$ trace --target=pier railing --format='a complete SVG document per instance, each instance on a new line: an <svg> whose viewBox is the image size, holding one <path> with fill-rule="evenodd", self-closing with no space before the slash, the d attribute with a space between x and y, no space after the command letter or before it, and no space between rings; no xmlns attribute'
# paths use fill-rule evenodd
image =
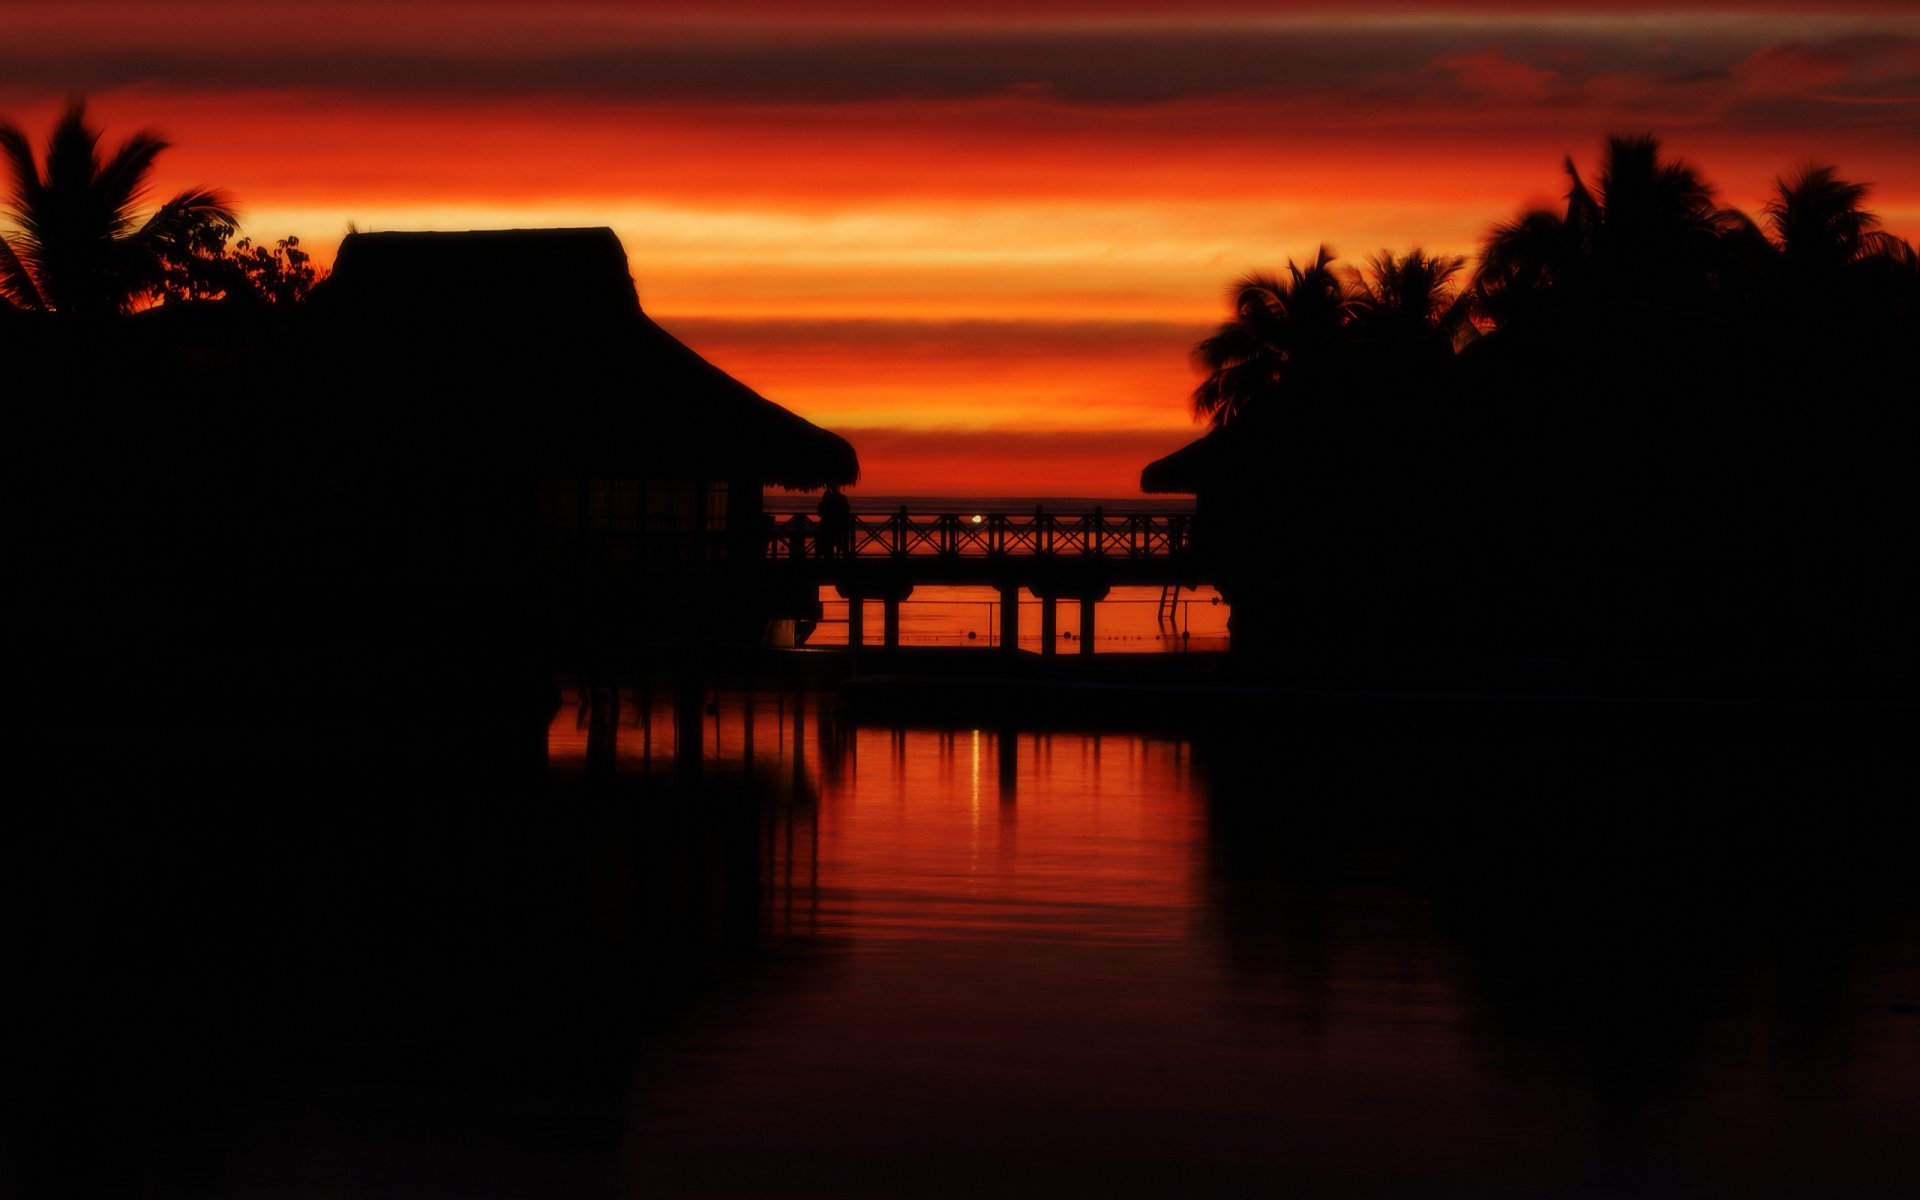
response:
<svg viewBox="0 0 1920 1200"><path fill-rule="evenodd" d="M951 559L987 559L1007 557L1067 557L1136 562L1174 559L1191 550L1192 517L1191 513L1140 513L1108 516L1100 507L1089 513L1058 513L1037 509L1031 514L914 513L904 507L888 513L855 512L841 535L822 531L822 519L811 514L768 515L766 549L769 558L878 560L932 557Z"/></svg>

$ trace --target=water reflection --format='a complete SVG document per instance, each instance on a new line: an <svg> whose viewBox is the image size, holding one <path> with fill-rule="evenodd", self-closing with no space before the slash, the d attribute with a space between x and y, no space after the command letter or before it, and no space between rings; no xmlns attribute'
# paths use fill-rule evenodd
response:
<svg viewBox="0 0 1920 1200"><path fill-rule="evenodd" d="M1240 729L1200 744L1129 735L858 729L822 738L803 857L811 921L768 920L790 957L687 1030L639 1086L628 1166L642 1193L1105 1191L1133 1194L1762 1194L1841 1183L1848 1194L1894 1194L1913 1180L1904 1147L1920 1105L1920 1023L1907 1008L1920 988L1920 905L1885 836L1912 826L1880 792L1902 769L1886 761L1834 774L1818 747L1658 734L1637 745L1599 734ZM795 861L771 844L776 875Z"/></svg>
<svg viewBox="0 0 1920 1200"><path fill-rule="evenodd" d="M1218 746L1212 804L1215 913L1245 992L1275 1007L1272 1020L1313 1020L1319 1038L1373 1010L1378 1022L1352 1049L1377 1053L1390 1044L1410 1077L1448 1058L1456 1062L1437 1121L1458 1154L1477 1144L1486 1152L1466 1174L1559 1194L1642 1195L1896 1194L1915 1180L1901 1149L1915 1129L1920 1037L1901 1000L1920 986L1920 907L1904 857L1915 819L1900 794L1913 775L1904 750L1853 730L1809 734L1792 723L1646 714L1561 728L1346 731L1297 756L1249 761L1244 743ZM1493 1123L1483 1105L1504 1093L1516 1109ZM1257 793L1301 796L1306 804L1246 804ZM1365 965L1341 981L1340 961Z"/></svg>
<svg viewBox="0 0 1920 1200"><path fill-rule="evenodd" d="M0 1193L11 1195L653 1196L730 1194L1911 1195L1920 1080L1920 913L1909 747L1891 732L1671 719L1494 719L1257 712L1203 737L849 726L825 696L771 680L709 692L655 681L559 713L543 779L494 772L483 753L429 760L236 742L215 773L192 738L152 737L124 754L62 753L74 765L41 804L13 806L9 826L20 955L1 1094ZM159 794L150 781L192 779L196 791Z"/></svg>

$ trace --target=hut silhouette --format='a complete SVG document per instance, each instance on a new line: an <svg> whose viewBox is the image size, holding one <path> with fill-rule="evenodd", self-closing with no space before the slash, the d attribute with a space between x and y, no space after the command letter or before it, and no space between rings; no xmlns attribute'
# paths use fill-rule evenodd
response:
<svg viewBox="0 0 1920 1200"><path fill-rule="evenodd" d="M1150 463L1142 470L1141 489L1149 494L1191 494L1197 497L1209 491L1219 480L1220 459L1227 451L1225 434L1223 428L1215 428L1202 437Z"/></svg>
<svg viewBox="0 0 1920 1200"><path fill-rule="evenodd" d="M397 425L412 454L457 468L468 464L504 490L477 500L489 513L441 514L440 522L483 540L505 538L534 559L518 565L538 577L548 618L569 638L630 639L756 639L770 621L814 615L814 594L783 594L764 567L766 487L806 490L855 482L860 468L852 445L766 399L677 340L642 311L623 247L610 228L352 233L341 244L333 274L314 294L311 306L325 338L354 363L357 378L390 401L380 425Z"/></svg>
<svg viewBox="0 0 1920 1200"><path fill-rule="evenodd" d="M260 306L213 300L94 321L0 310L0 346L17 351L20 394L45 400L21 407L10 470L21 500L4 515L19 577L36 581L9 642L25 672L46 682L48 712L86 712L98 702L94 679L115 679L173 712L226 704L233 694L286 697L247 718L293 724L359 712L362 723L411 729L421 696L465 696L468 708L520 712L559 675L634 656L761 638L771 623L816 615L818 592L765 557L764 489L853 483L860 469L852 446L755 393L666 332L641 310L623 249L609 229L350 234L331 276L303 306Z"/></svg>
<svg viewBox="0 0 1920 1200"><path fill-rule="evenodd" d="M1145 493L1193 495L1195 507L1189 537L1194 566L1234 608L1227 621L1234 651L1242 657L1270 654L1276 634L1264 600L1279 587L1269 558L1245 550L1262 539L1259 522L1271 515L1264 491L1271 481L1270 467L1261 461L1260 448L1224 427L1216 427L1201 437L1143 467L1139 484Z"/></svg>

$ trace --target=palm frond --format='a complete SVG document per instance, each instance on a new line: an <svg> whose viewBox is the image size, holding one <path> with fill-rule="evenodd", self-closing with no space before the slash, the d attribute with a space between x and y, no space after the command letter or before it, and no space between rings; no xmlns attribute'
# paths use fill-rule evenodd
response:
<svg viewBox="0 0 1920 1200"><path fill-rule="evenodd" d="M1899 266L1910 268L1920 264L1920 252L1910 243L1884 230L1872 230L1862 235L1858 256L1858 261L1875 260L1884 260Z"/></svg>
<svg viewBox="0 0 1920 1200"><path fill-rule="evenodd" d="M1257 272L1251 272L1235 280L1226 290L1230 306L1236 315L1244 317L1252 308L1275 314L1284 313L1289 286L1276 277Z"/></svg>
<svg viewBox="0 0 1920 1200"><path fill-rule="evenodd" d="M130 235L130 240L143 245L154 245L164 241L182 239L195 230L218 224L231 228L237 226L238 220L231 198L226 194L215 189L197 188L178 193L156 209L144 224Z"/></svg>
<svg viewBox="0 0 1920 1200"><path fill-rule="evenodd" d="M117 232L123 233L133 228L133 211L145 197L146 181L160 152L168 148L168 143L149 131L141 131L130 136L99 169L93 184L100 206L113 212L113 223Z"/></svg>
<svg viewBox="0 0 1920 1200"><path fill-rule="evenodd" d="M1494 227L1483 244L1480 265L1471 286L1483 292L1548 287L1563 270L1574 247L1575 233L1563 217L1549 210L1537 209Z"/></svg>
<svg viewBox="0 0 1920 1200"><path fill-rule="evenodd" d="M38 164L30 141L24 132L9 123L0 123L0 155L4 155L11 178L7 199L8 212L18 221L31 211L43 187Z"/></svg>
<svg viewBox="0 0 1920 1200"><path fill-rule="evenodd" d="M1211 372L1231 369L1260 358L1276 355L1277 349L1273 343L1242 322L1229 322L1222 325L1214 335L1203 340L1195 346L1192 356L1196 367Z"/></svg>
<svg viewBox="0 0 1920 1200"><path fill-rule="evenodd" d="M1832 165L1808 163L1790 177L1777 177L1774 182L1774 194L1762 208L1770 229L1784 251L1798 258L1846 259L1856 256L1861 238L1879 224L1879 217L1861 207L1871 185L1842 180Z"/></svg>
<svg viewBox="0 0 1920 1200"><path fill-rule="evenodd" d="M47 307L44 297L32 275L4 237L0 235L0 296L13 306L44 312Z"/></svg>
<svg viewBox="0 0 1920 1200"><path fill-rule="evenodd" d="M1578 239L1587 237L1598 222L1598 217L1601 207L1583 180L1571 156L1566 156L1563 161L1563 168L1571 182L1566 198L1566 208L1562 221L1568 232Z"/></svg>
<svg viewBox="0 0 1920 1200"><path fill-rule="evenodd" d="M1731 207L1718 209L1712 215L1712 221L1717 232L1722 236L1739 239L1764 238L1764 233L1760 224L1744 211Z"/></svg>
<svg viewBox="0 0 1920 1200"><path fill-rule="evenodd" d="M12 177L8 213L14 224L5 261L0 264L0 283L11 300L57 311L108 313L125 310L164 286L167 262L197 262L208 254L216 229L231 232L235 222L232 201L220 192L200 187L179 193L142 219L139 212L154 162L169 143L153 132L143 130L125 139L102 161L99 132L88 127L84 100L71 101L52 127L40 162L24 132L0 123L0 152Z"/></svg>

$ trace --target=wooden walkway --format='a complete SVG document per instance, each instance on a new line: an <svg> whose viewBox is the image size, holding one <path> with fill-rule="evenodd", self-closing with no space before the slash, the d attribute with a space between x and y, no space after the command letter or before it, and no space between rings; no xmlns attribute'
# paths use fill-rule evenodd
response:
<svg viewBox="0 0 1920 1200"><path fill-rule="evenodd" d="M1093 654L1095 606L1117 585L1158 585L1168 594L1201 582L1192 544L1191 513L1060 513L1037 509L1030 513L913 512L905 509L855 512L840 536L823 535L821 518L812 514L769 515L765 550L771 566L791 582L833 586L849 603L849 645L864 645L863 601L883 601L883 646L899 644L899 606L918 585L990 586L1001 592L999 646L1006 653L1018 652L1020 591L1023 587L1041 600L1041 653L1054 653L1060 600L1079 604L1080 653Z"/></svg>

